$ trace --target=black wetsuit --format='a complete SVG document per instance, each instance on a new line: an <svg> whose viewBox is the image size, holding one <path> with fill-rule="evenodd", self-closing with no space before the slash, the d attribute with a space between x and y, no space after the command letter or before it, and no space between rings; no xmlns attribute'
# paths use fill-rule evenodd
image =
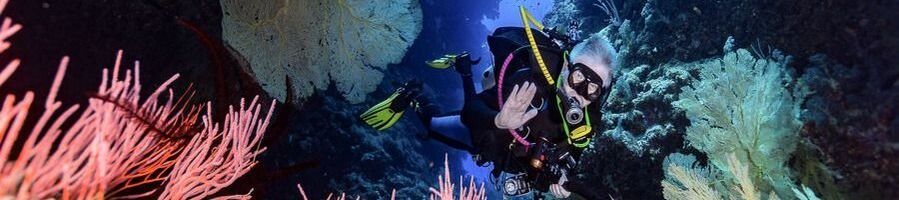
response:
<svg viewBox="0 0 899 200"><path fill-rule="evenodd" d="M498 176L501 172L512 173L529 173L528 179L534 183L536 189L546 191L549 185L555 182L558 177L547 177L547 174L537 171L528 164L540 146L549 145L570 153L576 160L580 157L581 150L568 143L566 134L563 130L563 122L558 107L556 95L557 87L549 84L543 73L539 69L527 41L524 29L519 27L504 27L496 30L487 40L494 57L494 74L498 76L508 54L515 54L507 68L501 84L498 77L492 77L503 87L503 97L507 98L514 86L528 81L537 85L537 91L531 103L532 108L539 109L538 115L529 121L519 130L520 134L528 140L539 144L528 147L515 143L513 137L508 130L496 128L494 120L500 109L497 94L498 87L489 88L479 93L476 92L470 72L461 72L465 100L463 108L460 112L462 122L470 131L471 147L464 142L458 142L436 133L435 138L457 148L467 150L480 157L477 164L482 165L488 162L494 164L493 176ZM535 38L552 79L558 78L564 61L562 48L558 46L535 30ZM584 109L591 114L594 125L602 118L596 105ZM593 130L599 130L598 126Z"/></svg>

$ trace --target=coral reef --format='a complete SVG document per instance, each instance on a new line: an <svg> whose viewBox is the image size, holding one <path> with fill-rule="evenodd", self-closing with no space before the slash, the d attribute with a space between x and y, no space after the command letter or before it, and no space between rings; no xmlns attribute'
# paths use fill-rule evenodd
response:
<svg viewBox="0 0 899 200"><path fill-rule="evenodd" d="M595 138L592 146L584 153L582 166L583 170L578 176L585 182L598 183L602 187L595 188L615 197L645 199L660 198L661 193L648 191L660 191L659 186L650 180L660 181L663 173L661 162L669 153L681 151L684 147L682 137L689 122L682 112L676 112L671 103L676 100L681 87L690 83L690 73L696 65L667 64L663 66L652 67L644 65L633 68L621 68L618 77L619 77L610 95L608 104L603 111L604 133ZM630 181L628 180L646 180L644 181ZM641 190L638 188L652 188Z"/></svg>
<svg viewBox="0 0 899 200"><path fill-rule="evenodd" d="M692 61L724 54L718 47L730 36L734 37L740 47L760 42L773 46L801 59L822 52L844 63L880 59L893 63L899 62L899 51L894 48L898 41L895 37L884 37L899 33L899 21L889 20L898 16L893 10L899 6L896 2L861 2L833 0L825 2L810 0L786 1L764 1L758 2L727 0L718 2L688 1L640 0L636 1L617 1L620 17L630 21L628 34L612 35L611 39L639 45L623 45L619 51L635 52L625 57L635 63L653 65L666 63L673 59L684 61ZM598 32L607 27L616 33L619 27L609 25L608 16L601 8L592 5L598 0L556 0L554 10L546 16L545 25L565 27L572 18L583 22L581 28L584 33Z"/></svg>
<svg viewBox="0 0 899 200"><path fill-rule="evenodd" d="M891 36L899 34L899 21L894 20L899 13L889 11L899 7L896 2L808 1L721 1L717 2L644 0L638 1L615 1L622 22L617 26L608 19L614 17L595 5L598 0L556 0L553 11L544 19L547 26L566 27L572 19L581 21L580 31L587 34L597 32L608 37L619 52L620 68L616 73L619 79L613 89L608 108L604 110L605 133L596 137L595 144L584 156L582 178L598 184L597 190L609 193L616 198L660 198L661 194L637 192L655 190L657 185L638 183L629 180L659 181L663 170L652 165L659 165L662 157L672 152L690 153L698 156L700 161L706 162L706 155L683 143L688 122L682 110L669 106L673 99L678 99L682 87L692 82L682 75L696 76L698 72L696 68L681 63L721 57L739 47L749 49L752 56L759 59L773 59L789 54L797 58L782 67L799 80L784 86L795 95L808 97L799 103L802 109L800 134L792 157L781 158L794 173L794 180L806 185L826 199L854 198L867 199L888 199L895 196L897 153L896 148L899 117L896 111L899 68L894 67L899 61L899 40ZM640 168L645 170L621 170L615 167L624 168ZM781 189L780 193L794 193L790 189Z"/></svg>
<svg viewBox="0 0 899 200"><path fill-rule="evenodd" d="M789 58L781 56L772 56L771 60L754 58L746 49L739 49L718 58L688 63L669 63L650 70L650 66L642 65L632 69L623 69L613 90L604 117L607 129L586 153L581 167L587 169L578 175L589 182L600 182L606 187L613 188L609 192L631 197L652 198L653 193L632 191L632 188L654 188L659 186L649 183L637 183L623 181L636 178L661 180L663 158L673 152L698 150L707 154L708 160L717 166L726 167L725 155L737 151L743 163L754 159L751 169L771 177L791 177L791 172L786 166L792 151L796 147L800 124L797 117L799 112L799 101L793 99L792 93L783 86L790 83L784 67ZM631 166L624 169L641 168L640 172L621 170L621 166ZM793 187L789 184L781 188L780 192L787 192ZM695 149L683 149L684 139ZM771 190L768 183L759 185L765 191ZM776 179L771 182L788 183L792 181ZM732 110L731 105L736 105L737 110ZM698 82L693 76L702 77ZM756 139L762 143L750 143ZM616 165L607 167L609 162Z"/></svg>
<svg viewBox="0 0 899 200"><path fill-rule="evenodd" d="M272 183L264 189L257 189L258 194L268 198L283 199L297 196L295 187L289 187L300 181L312 196L318 196L317 191L339 191L360 196L364 199L375 199L387 196L387 192L395 188L398 198L419 198L428 196L428 185L420 179L436 172L430 170L429 163L423 152L426 148L420 135L426 133L415 117L404 117L391 128L381 132L364 125L359 119L357 115L367 109L369 105L355 104L339 100L343 97L334 88L309 96L303 107L294 111L288 124L292 124L289 132L260 156L261 167L266 171L279 171L284 168L311 161L322 167L310 168L289 176L277 177L267 181ZM385 98L392 92L386 90L373 93L375 98Z"/></svg>
<svg viewBox="0 0 899 200"><path fill-rule="evenodd" d="M555 0L553 6L552 11L545 16L544 15L543 24L549 27L563 27L567 28L567 25L569 22L576 21L580 22L584 20L577 18L577 15L579 12L578 8L583 8L578 6L574 3L580 1L574 0Z"/></svg>
<svg viewBox="0 0 899 200"><path fill-rule="evenodd" d="M895 77L883 76L884 71L877 68L867 68L859 66L845 66L822 54L809 57L808 61L810 65L799 79L803 91L808 93L809 99L803 103L804 110L802 114L803 120L807 122L802 131L803 136L808 137L812 143L820 147L811 150L824 155L825 164L833 168L838 186L858 199L888 199L899 195L899 191L894 190L899 183L899 142L899 114L897 104L899 100L899 83Z"/></svg>
<svg viewBox="0 0 899 200"><path fill-rule="evenodd" d="M375 90L383 76L382 72L390 64L400 62L407 49L414 41L421 29L422 15L418 1L408 0L373 1L345 0L332 1L322 0L280 1L273 2L269 1L221 0L224 15L222 20L223 38L249 61L253 73L268 93L280 100L285 100L285 76L289 78L299 98L310 96L316 90L325 90L333 83L348 101L355 103L363 102L367 95Z"/></svg>
<svg viewBox="0 0 899 200"><path fill-rule="evenodd" d="M263 119L260 115L261 107L256 97L248 104L242 101L237 109L231 108L222 125L214 123L211 118L211 105L207 103L207 113L203 117L204 130L195 134L191 140L183 147L183 152L175 160L163 192L160 196L161 199L190 199L195 198L202 199L214 194L223 188L235 182L237 178L246 173L257 164L255 157L265 150L264 146L259 148L259 143L268 126L274 107L274 101Z"/></svg>
<svg viewBox="0 0 899 200"><path fill-rule="evenodd" d="M697 166L696 160L695 156L676 153L674 153L665 158L664 165L666 173L666 179L662 181L663 192L666 199L675 199L679 200L694 199L719 199L722 195L712 187L718 186L707 184L716 182L710 181L717 179L717 175L711 173L708 167Z"/></svg>
<svg viewBox="0 0 899 200"><path fill-rule="evenodd" d="M657 154L664 145L651 144L652 140L671 134L682 134L687 123L682 113L670 111L674 109L671 104L676 98L682 87L691 81L689 71L696 68L695 65L685 65L667 64L662 66L654 67L642 65L632 69L621 69L622 72L611 93L609 102L604 110L603 118L608 128L603 134L623 142L632 151L638 153L648 152L653 155Z"/></svg>

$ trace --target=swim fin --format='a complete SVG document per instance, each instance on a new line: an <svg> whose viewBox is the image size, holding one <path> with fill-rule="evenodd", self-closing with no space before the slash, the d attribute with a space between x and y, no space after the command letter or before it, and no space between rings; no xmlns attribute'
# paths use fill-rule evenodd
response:
<svg viewBox="0 0 899 200"><path fill-rule="evenodd" d="M426 62L430 67L438 69L445 69L450 67L453 66L458 56L456 55L451 55L447 54L449 55L444 55L443 57L430 61L426 61Z"/></svg>
<svg viewBox="0 0 899 200"><path fill-rule="evenodd" d="M455 70L459 73L464 76L471 76L471 66L478 64L480 60L480 58L476 60L472 60L470 54L466 52L463 52L459 54L447 54L440 58L430 61L426 61L426 64L433 68L440 69L446 69L451 67L455 67Z"/></svg>
<svg viewBox="0 0 899 200"><path fill-rule="evenodd" d="M360 117L366 124L380 131L384 130L394 125L402 116L405 110L411 105L413 101L420 93L421 83L414 81L406 82L403 87L399 88L386 99L380 102L363 113Z"/></svg>

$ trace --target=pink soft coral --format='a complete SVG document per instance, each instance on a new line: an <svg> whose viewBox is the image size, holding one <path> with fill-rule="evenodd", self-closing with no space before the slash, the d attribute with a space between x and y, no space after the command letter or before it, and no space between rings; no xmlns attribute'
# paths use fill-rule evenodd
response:
<svg viewBox="0 0 899 200"><path fill-rule="evenodd" d="M46 199L50 198L75 199L136 198L152 195L164 183L163 199L203 199L229 185L255 165L255 156L264 151L257 147L274 108L273 101L264 119L259 115L262 109L256 98L248 106L241 103L239 109L229 111L223 125L212 121L210 104L206 104L206 114L200 118L201 107L190 106L190 95L175 100L174 92L167 87L179 77L174 75L146 98L141 101L140 68L136 61L133 70L125 70L124 77L119 77L122 54L120 50L111 73L104 68L102 83L82 111L77 104L61 110L63 104L55 99L65 74L69 58L63 56L44 105L44 111L36 123L29 127L30 133L23 132L29 109L34 99L34 93L28 91L21 100L10 94L6 96L0 108L0 198L31 199ZM4 52L11 44L6 40L22 28L6 17L0 27L0 53ZM12 60L0 73L0 87L19 66L19 60ZM0 12L4 8L8 0L0 0ZM226 197L231 198L249 198L249 194Z"/></svg>
<svg viewBox="0 0 899 200"><path fill-rule="evenodd" d="M429 199L432 200L479 200L486 199L486 191L483 183L478 187L474 182L474 177L471 178L467 187L463 184L463 178L459 176L459 195L454 197L455 186L451 182L448 160L448 156L445 154L444 169L444 175L438 177L439 188L429 188L432 193Z"/></svg>
<svg viewBox="0 0 899 200"><path fill-rule="evenodd" d="M482 182L479 187L474 183L474 178L471 178L467 187L463 183L462 177L460 175L459 190L459 194L455 195L456 186L451 182L448 159L448 155L445 155L444 166L444 175L438 175L438 188L429 188L431 193L428 199L433 200L486 200L486 190ZM325 200L331 200L333 196L335 200L347 200L347 195L341 192L340 196L334 196L333 194L329 194ZM302 200L309 200L304 190L300 184L296 184L301 195ZM396 190L392 190L390 198L392 200L396 199ZM358 200L360 197L356 197Z"/></svg>

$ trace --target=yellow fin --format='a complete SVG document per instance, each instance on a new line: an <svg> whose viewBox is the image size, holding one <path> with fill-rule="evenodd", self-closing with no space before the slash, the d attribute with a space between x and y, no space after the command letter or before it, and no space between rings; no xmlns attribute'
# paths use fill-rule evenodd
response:
<svg viewBox="0 0 899 200"><path fill-rule="evenodd" d="M457 56L455 55L444 55L443 57L430 61L425 62L430 66L430 67L438 69L445 69L451 67L454 63Z"/></svg>

